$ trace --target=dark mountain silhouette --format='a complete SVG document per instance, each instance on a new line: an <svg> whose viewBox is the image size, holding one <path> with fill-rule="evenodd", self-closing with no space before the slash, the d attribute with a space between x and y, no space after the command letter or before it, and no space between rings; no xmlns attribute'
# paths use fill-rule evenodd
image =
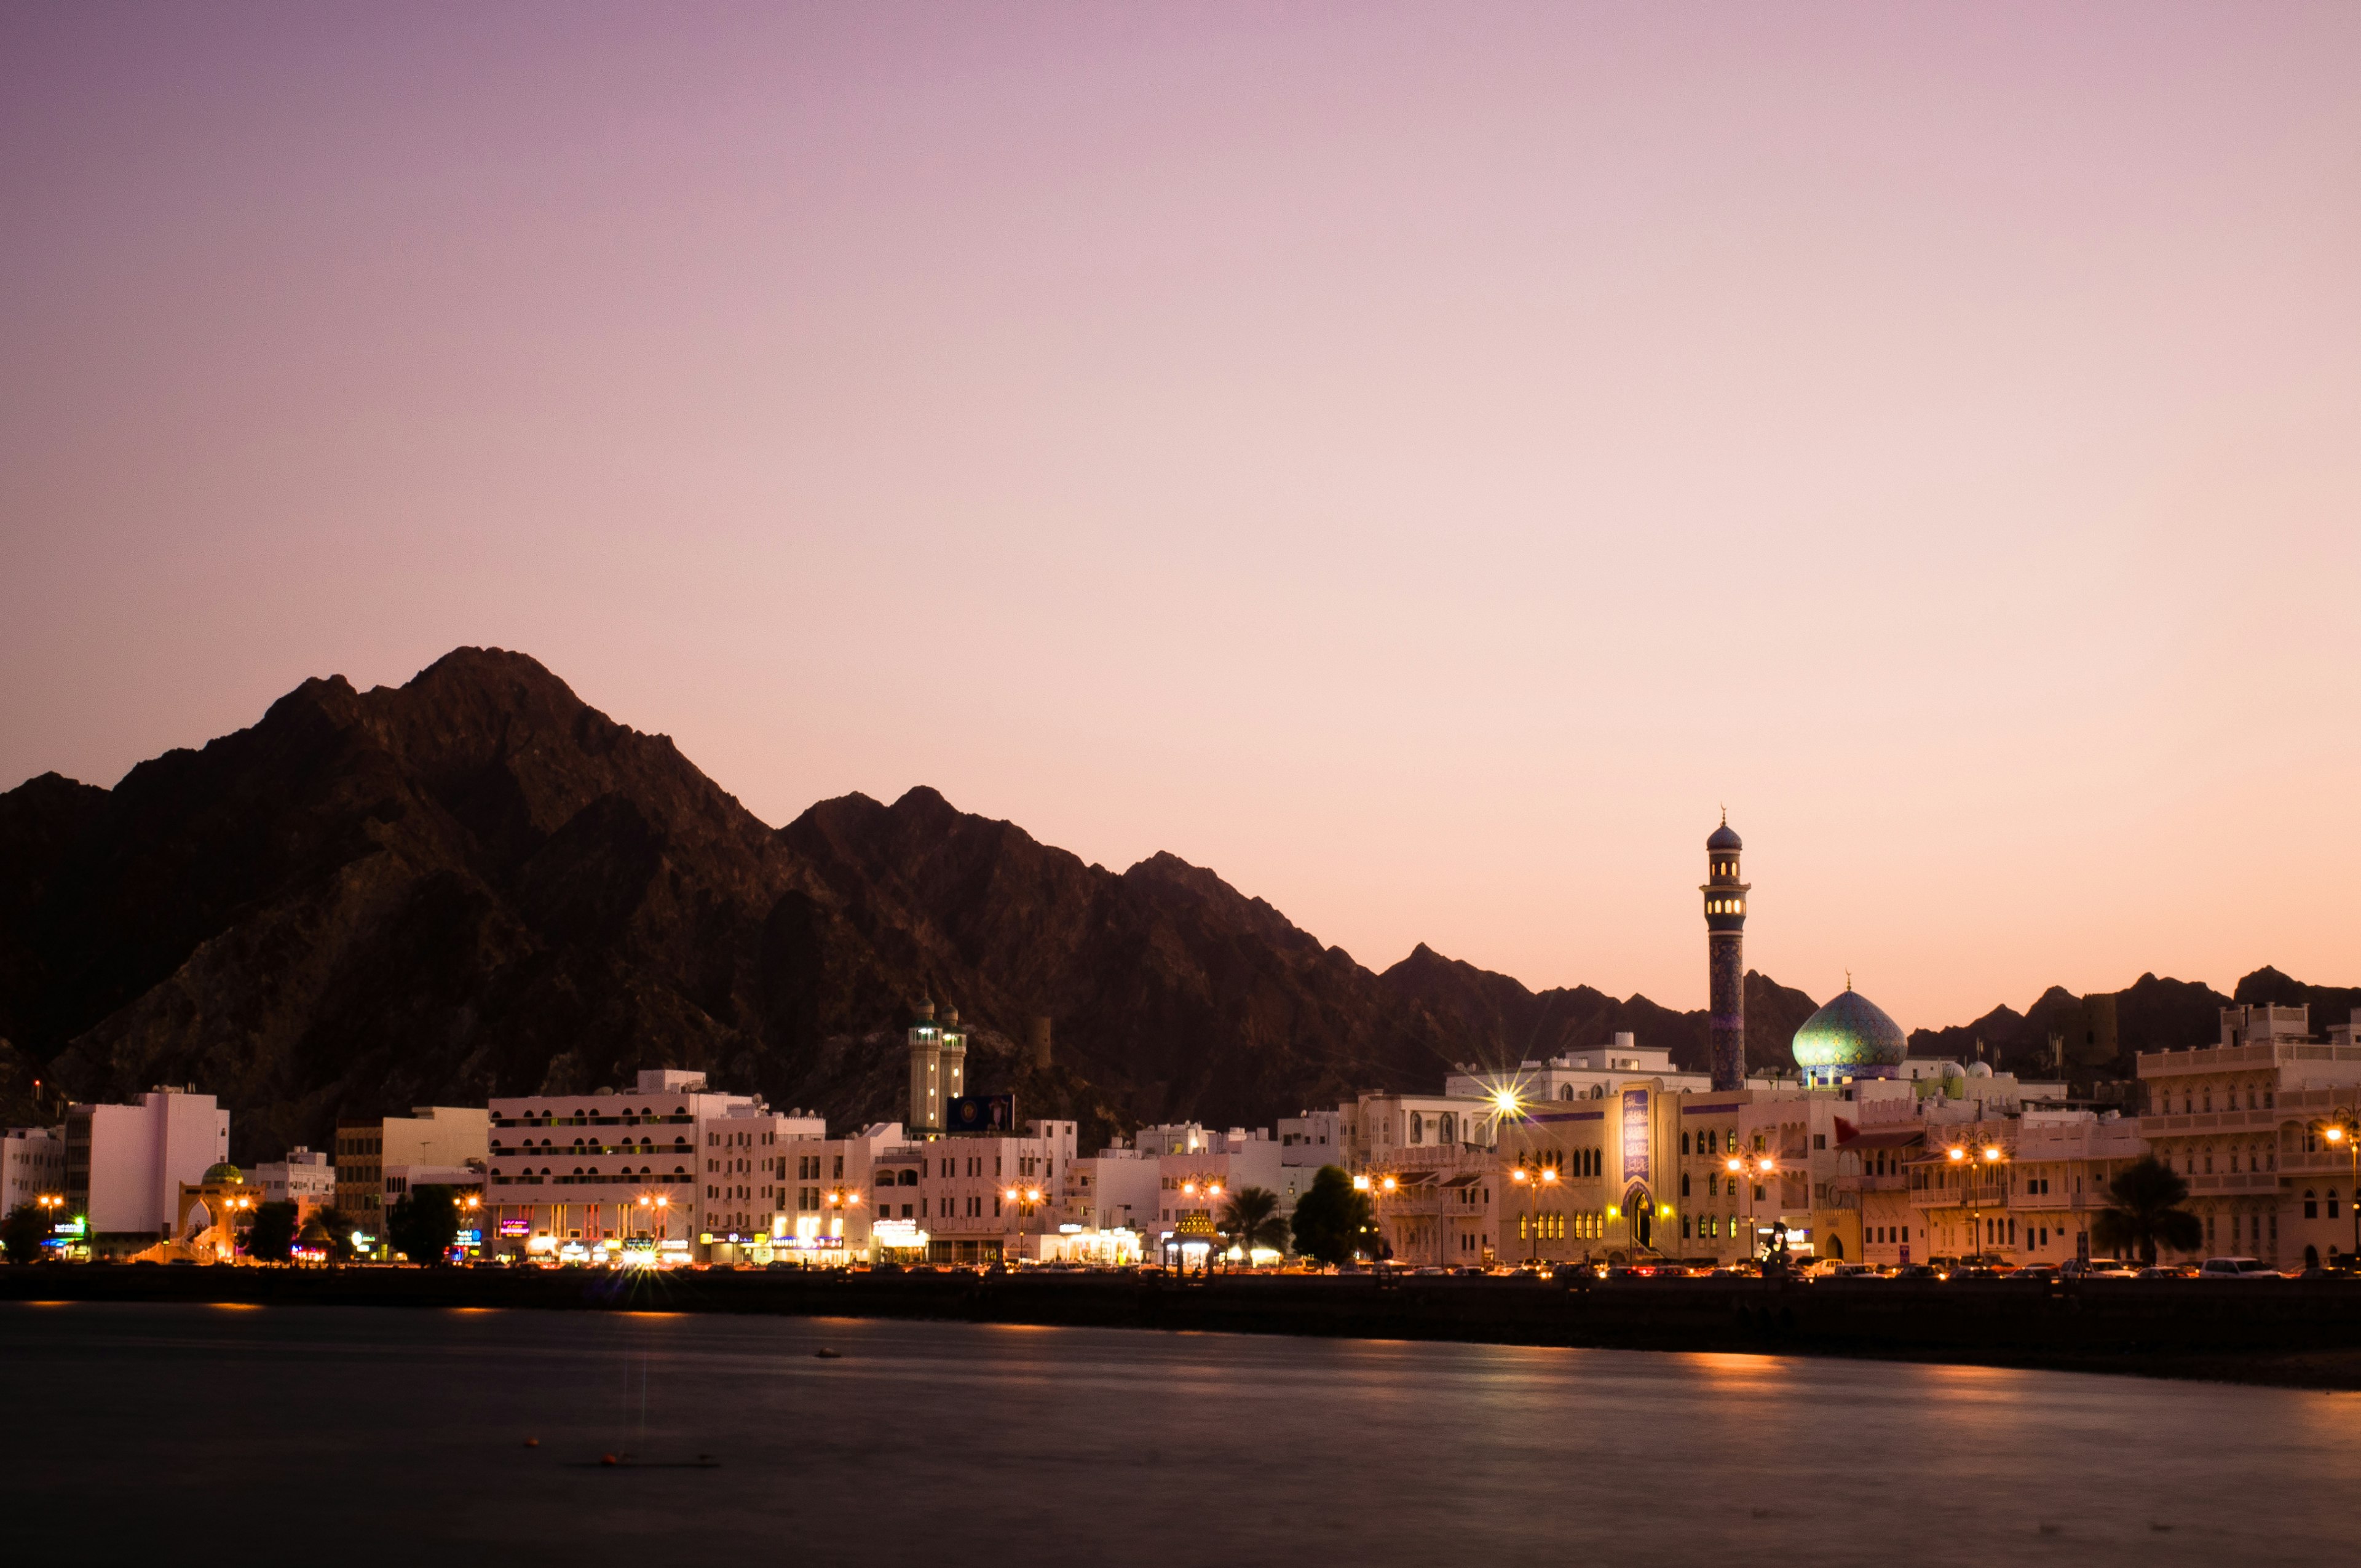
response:
<svg viewBox="0 0 2361 1568"><path fill-rule="evenodd" d="M45 774L0 797L0 1117L54 1117L57 1095L118 1098L168 1081L214 1091L233 1109L233 1157L268 1157L296 1141L323 1145L337 1117L620 1082L639 1066L686 1065L782 1104L819 1106L839 1124L900 1113L902 1030L920 995L959 1008L972 1029L972 1082L1018 1092L1023 1113L1076 1115L1087 1141L1144 1120L1257 1123L1367 1088L1433 1088L1454 1063L1498 1068L1632 1032L1692 1068L1705 1061L1705 1016L1580 988L1542 992L1422 948L1378 975L1203 869L1159 853L1118 874L915 788L889 806L855 795L820 803L781 830L763 825L659 737L615 725L530 657L467 648L398 687L359 692L340 677L306 681L248 729L138 765L110 792ZM1779 1064L1812 999L1749 974L1750 1048L1757 1064ZM1049 1060L1017 1047L1035 1016L1055 1021Z"/></svg>

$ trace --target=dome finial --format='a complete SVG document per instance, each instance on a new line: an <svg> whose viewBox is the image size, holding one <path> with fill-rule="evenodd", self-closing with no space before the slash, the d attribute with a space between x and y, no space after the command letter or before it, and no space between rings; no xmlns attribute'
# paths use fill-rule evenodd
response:
<svg viewBox="0 0 2361 1568"><path fill-rule="evenodd" d="M1848 967L1846 970L1846 990L1849 993L1853 989L1851 972Z"/></svg>

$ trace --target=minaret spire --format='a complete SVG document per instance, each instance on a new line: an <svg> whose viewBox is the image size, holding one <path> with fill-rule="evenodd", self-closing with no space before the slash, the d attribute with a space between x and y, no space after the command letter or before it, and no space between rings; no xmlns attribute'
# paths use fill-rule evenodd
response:
<svg viewBox="0 0 2361 1568"><path fill-rule="evenodd" d="M1709 879L1701 888L1708 933L1710 1065L1714 1088L1718 1092L1743 1088L1745 1074L1743 930L1749 885L1741 880L1741 838L1728 826L1726 804L1722 808L1720 825L1708 839Z"/></svg>

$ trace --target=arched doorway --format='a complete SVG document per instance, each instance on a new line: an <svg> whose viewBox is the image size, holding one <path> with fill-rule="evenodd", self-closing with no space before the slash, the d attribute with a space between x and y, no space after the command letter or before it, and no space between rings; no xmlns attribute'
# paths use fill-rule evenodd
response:
<svg viewBox="0 0 2361 1568"><path fill-rule="evenodd" d="M1652 1245L1653 1202L1644 1188L1634 1186L1625 1196L1624 1210L1630 1227L1630 1233L1635 1245L1644 1248Z"/></svg>

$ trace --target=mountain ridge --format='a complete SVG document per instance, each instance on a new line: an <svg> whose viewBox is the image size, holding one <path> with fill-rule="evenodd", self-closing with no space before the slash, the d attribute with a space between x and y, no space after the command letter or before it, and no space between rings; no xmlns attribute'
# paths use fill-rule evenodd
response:
<svg viewBox="0 0 2361 1568"><path fill-rule="evenodd" d="M336 1117L620 1081L639 1065L692 1066L780 1104L820 1105L839 1123L898 1114L901 1028L918 995L956 1005L973 1029L972 1082L1018 1092L1025 1114L1073 1114L1091 1139L1148 1120L1249 1124L1367 1088L1432 1089L1456 1064L1504 1069L1632 1031L1689 1068L1705 1062L1706 1015L1578 986L1540 990L1420 946L1376 972L1207 869L1161 850L1115 872L915 785L888 805L855 793L821 801L774 829L683 756L670 739L618 724L525 654L467 647L445 655L403 685L359 690L340 675L305 679L245 729L138 763L111 791L45 773L0 796L0 1116L48 1115L40 1096L119 1097L170 1080L214 1090L233 1111L234 1158L326 1143ZM2145 976L2118 1000L2126 1042L2188 1044L2213 1037L2211 988ZM2023 1014L1999 1007L1969 1026L2004 1066L2041 1057L2048 1026L2081 1003L2053 988ZM1813 998L1749 972L1750 1061L1780 1066ZM2339 998L2267 969L2239 981L2238 1001ZM1055 1047L1045 1064L1019 1046L1035 1016L1053 1019ZM1949 1045L1960 1031L1919 1031L1913 1044Z"/></svg>

